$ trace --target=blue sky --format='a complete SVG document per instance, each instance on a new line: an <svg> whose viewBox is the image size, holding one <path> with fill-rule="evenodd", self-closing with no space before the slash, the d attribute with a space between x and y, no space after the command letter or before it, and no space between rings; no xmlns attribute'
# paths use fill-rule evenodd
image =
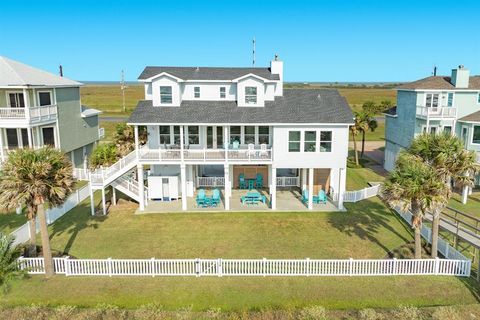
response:
<svg viewBox="0 0 480 320"><path fill-rule="evenodd" d="M430 75L434 63L438 66L440 74L449 74L451 68L463 63L474 74L480 74L480 1L290 1L136 1L2 1L0 3L0 54L56 73L60 62L64 67L66 77L80 80L118 80L121 68L125 70L127 80L135 80L145 65L205 66L250 66L252 58L252 37L257 39L257 66L266 66L276 52L285 63L285 81L407 81Z"/></svg>

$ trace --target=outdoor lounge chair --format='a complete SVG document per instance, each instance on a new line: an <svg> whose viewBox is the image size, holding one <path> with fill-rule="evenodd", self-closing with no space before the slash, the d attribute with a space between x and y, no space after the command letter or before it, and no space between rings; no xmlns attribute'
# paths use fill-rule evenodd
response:
<svg viewBox="0 0 480 320"><path fill-rule="evenodd" d="M325 204L327 203L327 198L326 194L324 190L319 190L318 195L319 196L313 196L313 203L318 204L322 203Z"/></svg>
<svg viewBox="0 0 480 320"><path fill-rule="evenodd" d="M264 143L263 142L260 146L260 156L263 158L268 158L268 156L267 145Z"/></svg>
<svg viewBox="0 0 480 320"><path fill-rule="evenodd" d="M232 142L232 150L238 150L240 146L240 142L236 140Z"/></svg>
<svg viewBox="0 0 480 320"><path fill-rule="evenodd" d="M199 189L197 194L196 201L197 207L202 207L206 206L207 203L205 191L204 189Z"/></svg>
<svg viewBox="0 0 480 320"><path fill-rule="evenodd" d="M259 188L263 188L263 177L262 175L257 173L256 176L256 187Z"/></svg>
<svg viewBox="0 0 480 320"><path fill-rule="evenodd" d="M214 189L213 192L211 200L211 205L215 207L220 203L220 191L218 189Z"/></svg>
<svg viewBox="0 0 480 320"><path fill-rule="evenodd" d="M239 188L242 189L247 189L247 184L245 178L243 174L240 174L239 177Z"/></svg>
<svg viewBox="0 0 480 320"><path fill-rule="evenodd" d="M301 199L303 203L308 203L308 190L303 190L302 193L302 197Z"/></svg>

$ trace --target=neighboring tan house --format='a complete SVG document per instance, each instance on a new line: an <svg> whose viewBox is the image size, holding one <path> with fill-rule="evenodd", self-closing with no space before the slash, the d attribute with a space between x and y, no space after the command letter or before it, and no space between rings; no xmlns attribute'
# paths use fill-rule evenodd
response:
<svg viewBox="0 0 480 320"><path fill-rule="evenodd" d="M393 169L400 150L408 147L415 136L423 132L449 132L461 138L465 145L466 149L480 152L480 76L470 76L470 72L462 66L452 70L451 76L433 76L399 86L397 90L397 106L386 112L385 155L384 168L389 171Z"/></svg>
<svg viewBox="0 0 480 320"><path fill-rule="evenodd" d="M303 90L283 88L283 62L276 57L269 67L257 68L177 67L146 67L138 79L145 85L145 100L140 101L127 123L134 126L138 141L138 127L147 127L148 140L145 146L137 145L137 149L114 166L95 172L91 178L92 186L99 189L111 185L126 193L134 189L142 212L148 206L161 210L171 208L160 204L178 201L183 211L195 204L196 191L201 188L219 187L223 192L222 209L228 210L239 208L242 196L250 189L261 189L266 198L266 207L275 210L289 210L291 203L300 204L299 209L312 209L322 207L314 204L314 197L321 189L330 196L328 209L343 208L343 194L345 190L349 127L353 122L353 115L345 99L334 89L309 89ZM136 167L139 184L130 177L129 182L135 184L127 189L128 179L120 176ZM301 204L302 191L310 193ZM148 178L144 174L144 169L148 165L149 171ZM295 189L297 193L278 191Z"/></svg>
<svg viewBox="0 0 480 320"><path fill-rule="evenodd" d="M3 161L7 155L8 151L24 147L38 148L48 145L61 149L71 160L76 168L84 168L86 159L99 139L98 116L100 112L94 109L89 109L81 105L80 94L81 83L43 71L27 65L0 56L0 159Z"/></svg>

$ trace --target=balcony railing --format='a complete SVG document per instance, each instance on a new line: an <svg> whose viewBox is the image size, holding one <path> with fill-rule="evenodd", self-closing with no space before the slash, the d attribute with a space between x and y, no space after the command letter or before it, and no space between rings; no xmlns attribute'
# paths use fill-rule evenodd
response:
<svg viewBox="0 0 480 320"><path fill-rule="evenodd" d="M19 120L24 120L30 123L42 122L44 121L57 120L57 105L49 105L45 106L41 106L26 108L0 108L0 121Z"/></svg>
<svg viewBox="0 0 480 320"><path fill-rule="evenodd" d="M416 111L417 116L435 118L455 118L457 114L457 108L451 107L433 107L417 106Z"/></svg>
<svg viewBox="0 0 480 320"><path fill-rule="evenodd" d="M247 149L227 150L223 149L189 149L183 151L183 158L181 150L177 149L151 149L144 147L139 150L140 161L145 162L179 161L183 160L186 162L222 162L226 161L239 162L254 162L263 161L267 162L272 160L272 149L255 149L251 150Z"/></svg>

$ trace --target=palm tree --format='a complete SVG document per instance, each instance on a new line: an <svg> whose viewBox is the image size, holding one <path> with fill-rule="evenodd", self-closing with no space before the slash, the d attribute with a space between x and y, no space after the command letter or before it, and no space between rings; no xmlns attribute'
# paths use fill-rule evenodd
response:
<svg viewBox="0 0 480 320"><path fill-rule="evenodd" d="M120 157L127 155L130 152L134 150L135 146L135 138L134 131L133 127L128 125L125 123L118 123L115 129L114 142L117 148L117 151ZM142 145L146 143L147 137L147 133L144 127L140 127L139 134L139 143Z"/></svg>
<svg viewBox="0 0 480 320"><path fill-rule="evenodd" d="M445 185L433 168L429 166L420 158L404 151L400 153L394 170L388 177L384 186L383 195L386 201L392 205L399 205L402 210L411 210L412 214L412 225L415 231L415 259L421 258L421 228L424 214L439 204L444 204L448 201L446 194L448 191Z"/></svg>
<svg viewBox="0 0 480 320"><path fill-rule="evenodd" d="M354 125L350 126L350 131L351 131L354 149L354 153L355 163L357 166L359 165L358 152L356 137L361 131L360 127L361 127L360 119L356 116L354 119Z"/></svg>
<svg viewBox="0 0 480 320"><path fill-rule="evenodd" d="M5 293L9 287L9 283L12 279L20 277L26 273L22 270L19 270L17 263L18 258L21 256L21 250L17 247L14 246L14 237L6 235L0 232L0 286Z"/></svg>
<svg viewBox="0 0 480 320"><path fill-rule="evenodd" d="M0 232L0 286L5 294L9 287L9 282L14 279L22 277L25 275L25 271L18 269L18 259L23 254L19 247L14 246L13 241L14 241L14 237L4 234Z"/></svg>
<svg viewBox="0 0 480 320"><path fill-rule="evenodd" d="M24 204L31 212L32 216L38 217L39 222L46 277L53 276L53 264L44 205L46 203L53 207L62 205L68 196L72 193L75 181L73 177L72 164L61 151L48 147L37 150L27 149L19 149L10 153L7 159L3 165L3 174L0 178L0 205L7 209L11 209L15 208L20 204Z"/></svg>
<svg viewBox="0 0 480 320"><path fill-rule="evenodd" d="M363 158L364 154L365 142L366 132L369 131L375 131L375 130L378 126L378 124L372 113L370 112L368 108L365 109L360 112L356 113L356 118L358 118L358 125L359 129L362 134L362 136L361 157Z"/></svg>
<svg viewBox="0 0 480 320"><path fill-rule="evenodd" d="M478 170L474 152L465 150L462 141L457 137L449 133L437 134L432 134L424 133L413 140L408 152L421 158L429 166L434 168L448 190L447 194L448 200L451 198L452 190L452 182L460 186L474 186L473 177ZM433 258L437 257L438 245L438 238L440 218L441 213L449 201L445 203L439 203L436 207L432 209L432 250L431 254Z"/></svg>

